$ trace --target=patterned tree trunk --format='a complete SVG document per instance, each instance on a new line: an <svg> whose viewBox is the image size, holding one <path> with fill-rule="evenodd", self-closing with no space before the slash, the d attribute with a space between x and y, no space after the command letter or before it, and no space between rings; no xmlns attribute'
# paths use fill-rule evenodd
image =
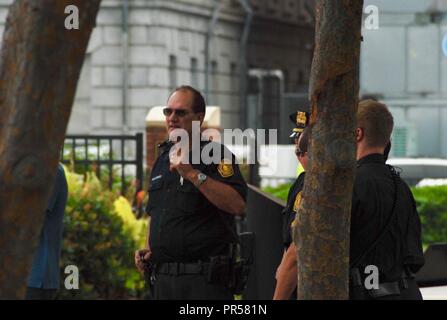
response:
<svg viewBox="0 0 447 320"><path fill-rule="evenodd" d="M314 56L312 66L309 92L311 104L311 126L310 161L304 187L302 207L298 211L295 242L298 254L298 299L348 299L349 239L351 202L356 151L355 132L356 116L359 88L359 65L361 34L361 24L363 0L316 0L316 39Z"/></svg>
<svg viewBox="0 0 447 320"><path fill-rule="evenodd" d="M54 180L60 152L69 118L78 80L89 40L99 8L100 0L17 0L11 5L5 29L0 60L0 271L0 299L15 299L24 297L29 272L43 222L45 211ZM75 5L79 10L79 30L66 30L65 21L69 14L65 14L65 8L70 5Z"/></svg>

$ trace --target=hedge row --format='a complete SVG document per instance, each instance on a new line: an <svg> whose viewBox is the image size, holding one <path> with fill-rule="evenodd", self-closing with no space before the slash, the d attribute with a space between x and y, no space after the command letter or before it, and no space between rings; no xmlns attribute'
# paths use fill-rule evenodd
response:
<svg viewBox="0 0 447 320"><path fill-rule="evenodd" d="M422 238L424 247L434 243L447 242L447 186L433 186L431 187L427 187L413 188L412 190L420 216L422 224ZM291 184L285 184L274 188L269 187L264 189L267 192L281 199L286 200L289 188L290 188Z"/></svg>

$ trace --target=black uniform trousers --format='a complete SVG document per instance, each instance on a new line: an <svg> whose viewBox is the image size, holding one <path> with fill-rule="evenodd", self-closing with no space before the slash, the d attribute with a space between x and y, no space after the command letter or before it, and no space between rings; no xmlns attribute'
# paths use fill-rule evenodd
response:
<svg viewBox="0 0 447 320"><path fill-rule="evenodd" d="M367 295L366 294L364 299L359 299L362 300L423 300L422 295L418 286L415 280L413 279L406 279L407 286L408 287L404 288L400 285L400 295L391 295L380 297L372 298ZM352 300L359 300L352 296L349 298Z"/></svg>
<svg viewBox="0 0 447 320"><path fill-rule="evenodd" d="M154 283L153 290L154 294L153 298L157 300L233 300L234 298L229 289L221 285L210 284L207 280L205 274L186 274L180 275L156 274L156 279Z"/></svg>
<svg viewBox="0 0 447 320"><path fill-rule="evenodd" d="M414 279L410 279L412 280L407 280L407 288L401 288L400 291L400 295L391 296L387 296L379 298L373 299L376 300L423 300L422 295Z"/></svg>

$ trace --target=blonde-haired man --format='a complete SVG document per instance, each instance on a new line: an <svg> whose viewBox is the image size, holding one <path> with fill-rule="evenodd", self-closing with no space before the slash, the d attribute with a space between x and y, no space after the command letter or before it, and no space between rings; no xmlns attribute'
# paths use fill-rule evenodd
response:
<svg viewBox="0 0 447 320"><path fill-rule="evenodd" d="M416 300L423 299L414 278L414 273L418 271L424 263L421 240L421 226L414 199L409 188L392 167L385 164L384 152L389 143L394 124L393 118L385 104L372 100L365 100L360 102L358 107L356 136L357 146L357 168L354 182L351 217L350 252L350 299L397 300L411 299Z"/></svg>

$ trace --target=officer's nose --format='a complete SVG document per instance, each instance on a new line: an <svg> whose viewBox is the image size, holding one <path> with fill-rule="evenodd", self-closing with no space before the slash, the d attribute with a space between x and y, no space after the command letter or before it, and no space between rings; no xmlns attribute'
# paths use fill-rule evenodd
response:
<svg viewBox="0 0 447 320"><path fill-rule="evenodd" d="M168 119L168 121L170 121L174 122L178 120L178 117L176 112L174 111L167 117Z"/></svg>

